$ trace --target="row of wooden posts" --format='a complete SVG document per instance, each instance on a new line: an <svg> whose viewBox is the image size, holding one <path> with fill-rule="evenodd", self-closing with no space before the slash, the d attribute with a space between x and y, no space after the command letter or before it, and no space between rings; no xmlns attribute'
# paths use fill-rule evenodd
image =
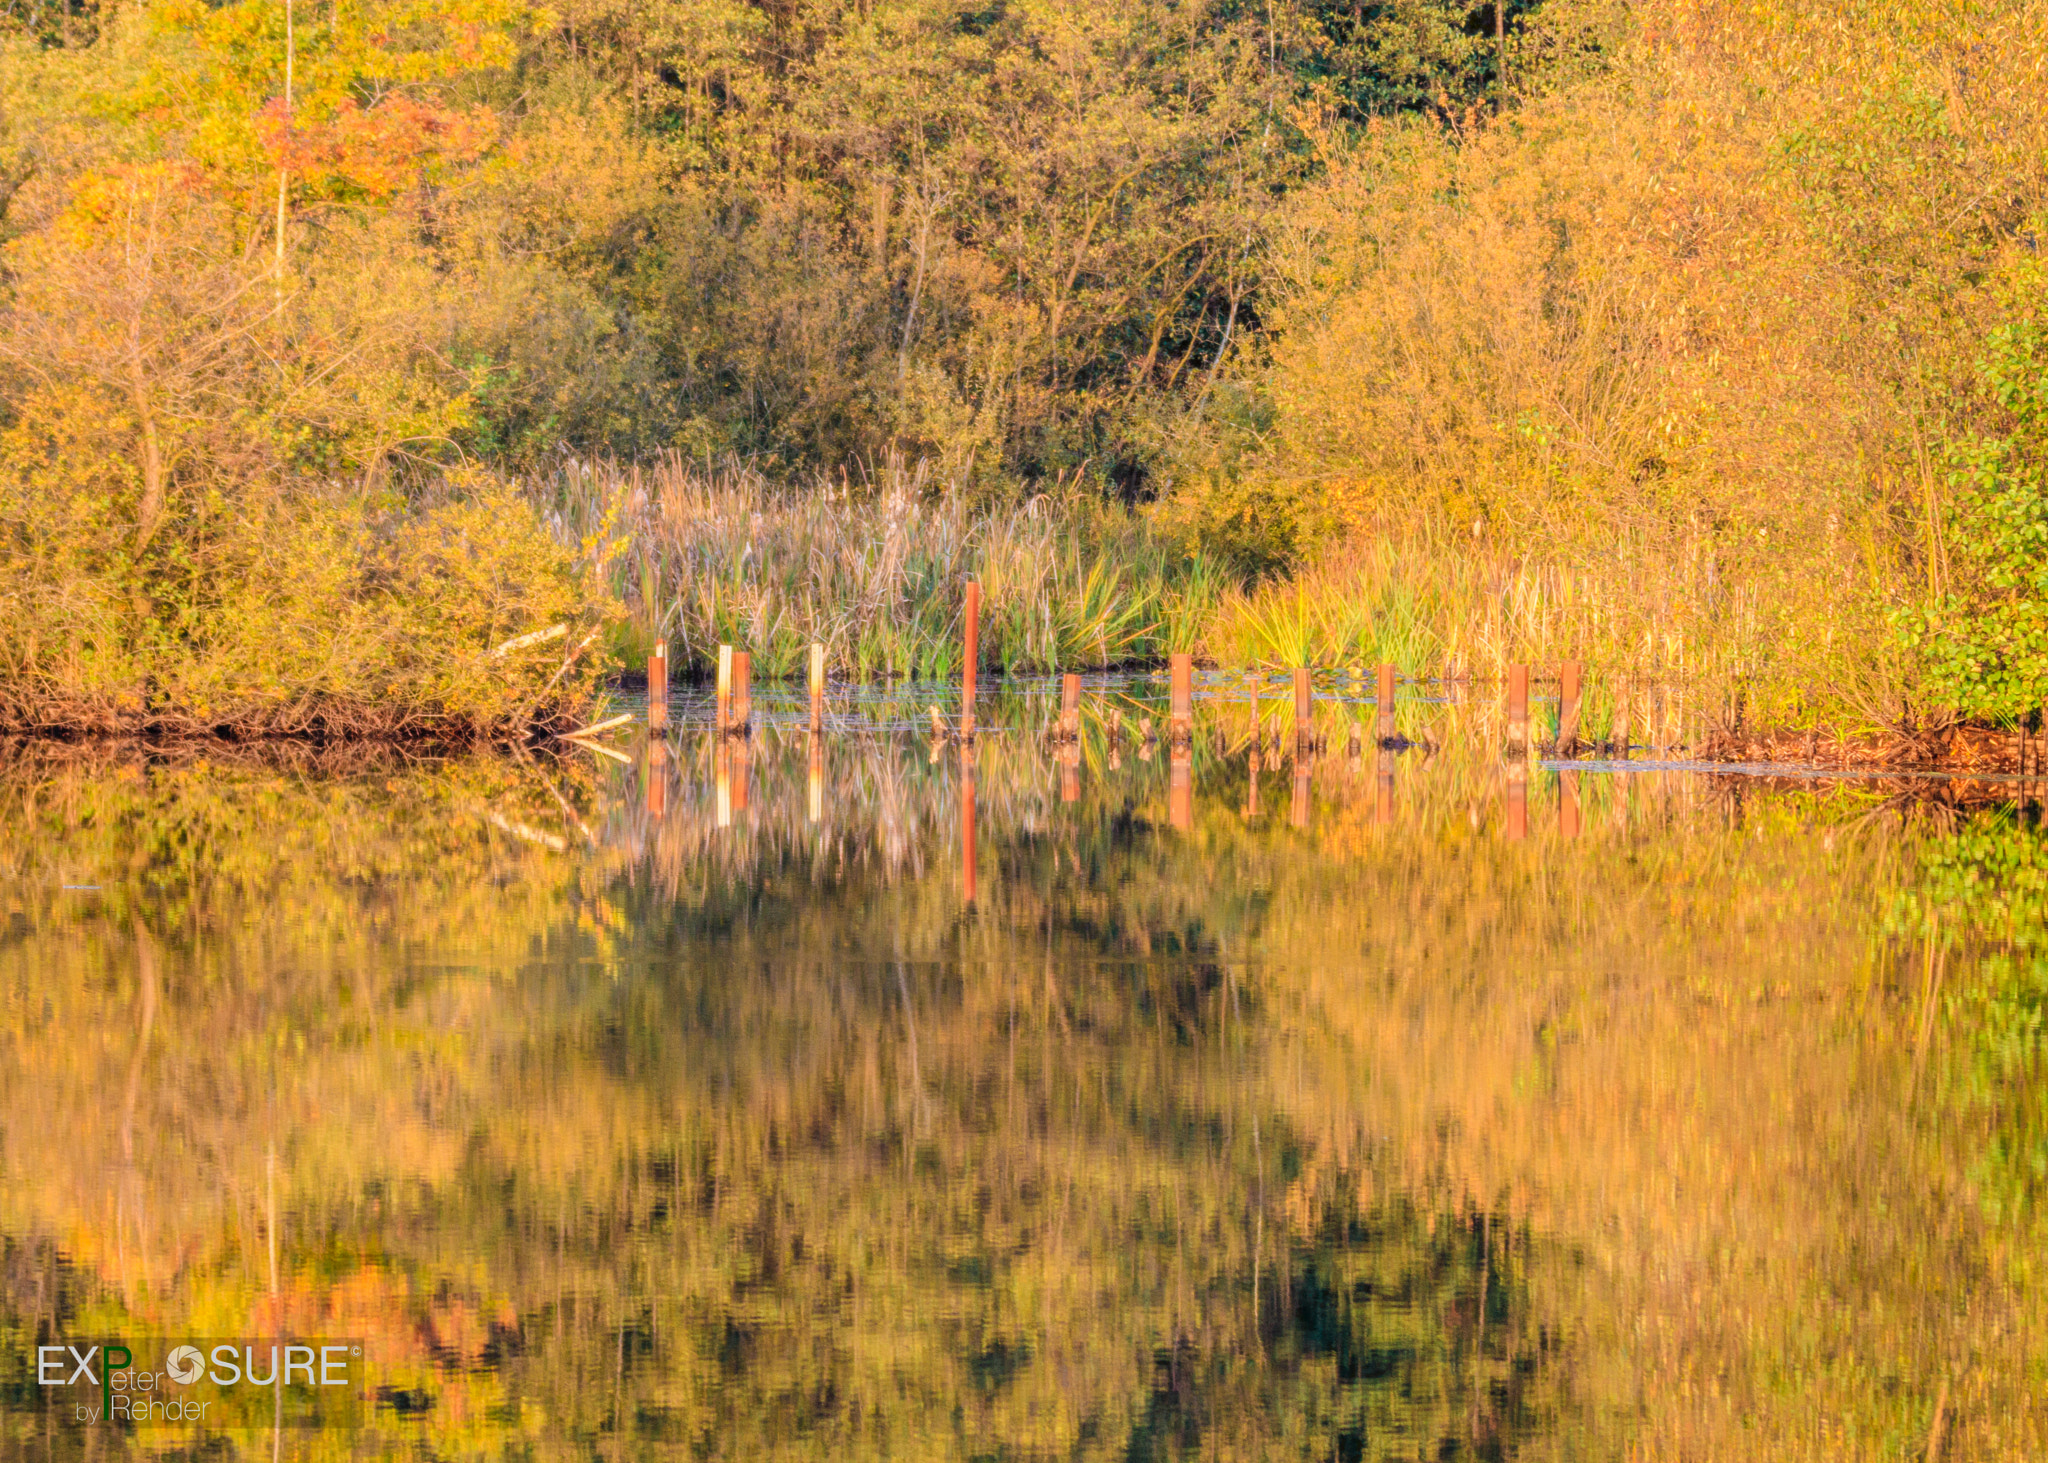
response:
<svg viewBox="0 0 2048 1463"><path fill-rule="evenodd" d="M751 654L723 644L719 649L716 684L716 729L719 733L745 735L751 727ZM980 597L979 583L967 584L963 631L962 709L956 735L965 742L974 739ZM1169 736L1177 745L1193 735L1193 658L1183 651L1169 656ZM1565 662L1560 669L1560 717L1555 749L1566 756L1578 749L1582 672L1578 662ZM1516 663L1508 668L1507 742L1510 753L1529 750L1529 665ZM648 673L648 724L655 728L666 727L668 707L667 643L658 641L650 654ZM1377 739L1382 745L1398 742L1394 711L1396 666L1381 662L1377 669ZM1299 668L1292 673L1297 742L1312 739L1314 693L1311 669ZM823 644L812 644L809 659L810 720L813 731L823 728L826 656ZM1080 674L1064 673L1057 737L1070 740L1079 736Z"/></svg>

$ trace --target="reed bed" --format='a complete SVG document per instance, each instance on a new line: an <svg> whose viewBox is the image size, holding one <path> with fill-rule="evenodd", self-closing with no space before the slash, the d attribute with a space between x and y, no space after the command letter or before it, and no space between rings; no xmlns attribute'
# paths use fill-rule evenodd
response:
<svg viewBox="0 0 2048 1463"><path fill-rule="evenodd" d="M539 492L559 535L598 562L632 617L626 655L666 636L678 671L703 673L713 666L720 643L749 649L757 676L779 679L800 673L811 643L823 643L836 673L862 679L951 676L961 669L964 585L978 579L982 589L981 647L984 663L1010 673L1148 663L1192 646L1226 583L1222 570L1203 554L1180 551L1136 515L1077 493L1054 491L1011 504L976 502L920 465L887 462L870 480L778 485L744 463L703 470L673 456L642 466L565 462Z"/></svg>

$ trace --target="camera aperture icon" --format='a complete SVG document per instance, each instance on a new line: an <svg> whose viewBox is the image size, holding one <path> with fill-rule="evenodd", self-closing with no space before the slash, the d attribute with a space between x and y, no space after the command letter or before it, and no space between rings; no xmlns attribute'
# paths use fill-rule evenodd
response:
<svg viewBox="0 0 2048 1463"><path fill-rule="evenodd" d="M181 1345L171 1350L166 1361L166 1370L173 1379L181 1384L189 1384L199 1379L204 1369L204 1357L199 1349L190 1345Z"/></svg>

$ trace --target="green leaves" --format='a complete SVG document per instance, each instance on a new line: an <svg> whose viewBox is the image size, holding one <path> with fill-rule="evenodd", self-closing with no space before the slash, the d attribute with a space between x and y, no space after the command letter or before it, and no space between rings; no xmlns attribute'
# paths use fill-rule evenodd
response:
<svg viewBox="0 0 2048 1463"><path fill-rule="evenodd" d="M2019 320L1992 332L1979 370L1985 394L2004 418L1992 428L1965 436L1952 445L1948 459L1948 507L1944 532L1950 584L1924 607L1898 617L1902 637L1922 658L1925 691L1936 703L1967 716L2022 719L2048 702L2048 355L2037 323Z"/></svg>

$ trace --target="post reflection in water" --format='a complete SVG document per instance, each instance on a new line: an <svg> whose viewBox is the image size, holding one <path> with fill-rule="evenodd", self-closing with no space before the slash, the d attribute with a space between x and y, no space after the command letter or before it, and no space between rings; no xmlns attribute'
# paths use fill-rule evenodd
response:
<svg viewBox="0 0 2048 1463"><path fill-rule="evenodd" d="M973 741L962 742L959 753L960 785L959 795L961 888L964 903L975 902L977 890L977 857L975 747Z"/></svg>
<svg viewBox="0 0 2048 1463"><path fill-rule="evenodd" d="M668 789L667 746L665 739L655 734L648 743L645 776L645 806L650 819L661 820L666 814Z"/></svg>
<svg viewBox="0 0 2048 1463"><path fill-rule="evenodd" d="M332 1458L930 1460L1246 1463L1267 1459L2036 1459L2048 1456L2048 1318L2036 1273L2048 1208L2036 1161L2048 1115L2040 1053L2011 1034L2041 1002L2048 913L2009 890L2048 878L2044 831L1957 777L1924 801L1866 784L1661 772L1636 793L1591 763L1558 772L1557 834L1519 844L1539 767L1460 738L1398 767L1396 758L1296 764L1293 816L1255 817L1261 746L1240 802L1230 761L1196 827L1192 749L1170 747L1167 811L1152 766L1097 764L1065 800L1065 748L1042 741L1044 697L992 687L978 702L978 746L924 743L929 697L861 690L825 743L768 687L752 738L655 743L628 765L579 753L321 768L0 747L0 1328L62 1342L100 1334L260 1335L287 1322L374 1340L363 1432L167 1438L79 1429L27 1386L0 1387L6 1457L84 1463L204 1454L210 1463L331 1463ZM982 835L998 877L978 888ZM679 696L673 726L707 721Z"/></svg>
<svg viewBox="0 0 2048 1463"><path fill-rule="evenodd" d="M1313 754L1305 749L1298 742L1294 761L1292 795L1290 806L1290 826L1306 829L1310 820L1310 800Z"/></svg>
<svg viewBox="0 0 2048 1463"><path fill-rule="evenodd" d="M1259 779L1261 767L1261 753L1255 740L1248 756L1247 798L1244 813L1245 818L1249 820L1257 816L1260 810L1259 803Z"/></svg>
<svg viewBox="0 0 2048 1463"><path fill-rule="evenodd" d="M1059 756L1061 800L1068 803L1077 802L1080 796L1080 769L1081 750L1077 742L1062 748Z"/></svg>

